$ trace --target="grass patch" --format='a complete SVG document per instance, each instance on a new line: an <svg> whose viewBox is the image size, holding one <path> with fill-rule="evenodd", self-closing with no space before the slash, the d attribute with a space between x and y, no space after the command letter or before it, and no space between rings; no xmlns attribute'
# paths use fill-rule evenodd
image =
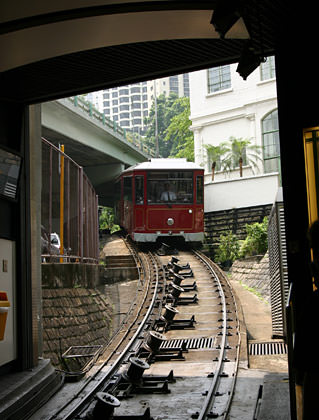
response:
<svg viewBox="0 0 319 420"><path fill-rule="evenodd" d="M252 287L250 287L246 285L241 281L239 281L240 285L246 290L252 293L253 294L259 299L268 305L269 304L267 300L264 298L263 297L259 291Z"/></svg>

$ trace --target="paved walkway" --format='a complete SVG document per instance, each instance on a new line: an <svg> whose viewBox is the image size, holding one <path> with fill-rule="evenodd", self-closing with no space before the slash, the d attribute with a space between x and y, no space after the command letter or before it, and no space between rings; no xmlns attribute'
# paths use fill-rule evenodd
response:
<svg viewBox="0 0 319 420"><path fill-rule="evenodd" d="M287 355L254 356L250 356L246 353L241 355L240 364L233 400L228 420L290 420L288 370ZM243 319L247 332L247 342L251 341L268 342L272 341L272 333L270 305L245 288L237 281L232 281L230 277L230 282L237 297L241 304L243 315ZM245 341L245 334L241 337ZM243 342L243 347L245 347L245 342Z"/></svg>
<svg viewBox="0 0 319 420"><path fill-rule="evenodd" d="M102 255L106 256L125 255L132 255L122 239L117 236L107 235L104 239L106 243L104 244L102 252L101 250Z"/></svg>

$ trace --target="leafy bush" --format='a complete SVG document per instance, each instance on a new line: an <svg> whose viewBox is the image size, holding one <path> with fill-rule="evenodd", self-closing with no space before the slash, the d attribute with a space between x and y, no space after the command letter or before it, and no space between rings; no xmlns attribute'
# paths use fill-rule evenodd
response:
<svg viewBox="0 0 319 420"><path fill-rule="evenodd" d="M240 243L236 236L230 231L229 231L219 237L219 245L215 255L216 262L224 263L229 261L232 262L239 257L239 253L240 247Z"/></svg>
<svg viewBox="0 0 319 420"><path fill-rule="evenodd" d="M106 229L110 230L111 234L121 229L120 228L117 224L114 223L114 212L112 208L108 207L103 207L99 218L99 226L100 230L104 230Z"/></svg>
<svg viewBox="0 0 319 420"><path fill-rule="evenodd" d="M247 224L246 227L247 237L243 242L240 249L240 257L265 254L268 248L268 219L269 218L265 217L262 223Z"/></svg>

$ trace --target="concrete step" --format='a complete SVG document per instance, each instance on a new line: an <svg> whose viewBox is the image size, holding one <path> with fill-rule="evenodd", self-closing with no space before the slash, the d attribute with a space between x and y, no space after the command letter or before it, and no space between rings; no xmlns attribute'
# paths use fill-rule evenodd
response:
<svg viewBox="0 0 319 420"><path fill-rule="evenodd" d="M3 420L17 420L26 419L50 398L63 384L63 376L55 370L51 364L50 360L40 358L38 366L32 369L25 371L12 373L1 376L0 381L0 418Z"/></svg>
<svg viewBox="0 0 319 420"><path fill-rule="evenodd" d="M115 256L106 256L105 259L105 263L107 268L126 267L136 267L136 264L134 258L130 255L119 255Z"/></svg>
<svg viewBox="0 0 319 420"><path fill-rule="evenodd" d="M118 282L127 281L138 279L138 275L139 276L135 261L132 255L120 255L116 256L105 256L105 265L102 282L106 284L110 284Z"/></svg>

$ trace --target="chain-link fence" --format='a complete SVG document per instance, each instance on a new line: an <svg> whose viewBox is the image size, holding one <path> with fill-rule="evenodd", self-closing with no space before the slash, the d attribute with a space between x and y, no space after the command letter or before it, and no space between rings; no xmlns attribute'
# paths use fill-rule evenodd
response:
<svg viewBox="0 0 319 420"><path fill-rule="evenodd" d="M42 138L42 193L41 222L42 262L80 262L97 263L99 250L98 238L98 198L92 185L80 166L76 163L61 150Z"/></svg>

